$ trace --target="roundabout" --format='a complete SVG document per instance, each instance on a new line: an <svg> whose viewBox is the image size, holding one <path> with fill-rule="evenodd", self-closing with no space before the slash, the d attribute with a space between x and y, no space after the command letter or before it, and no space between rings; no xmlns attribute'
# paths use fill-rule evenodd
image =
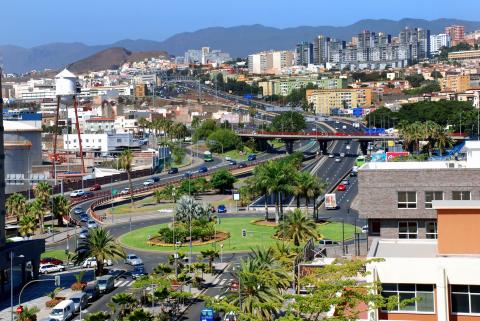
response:
<svg viewBox="0 0 480 321"><path fill-rule="evenodd" d="M275 243L280 242L274 235L276 231L275 226L258 224L258 217L251 217L230 217L221 219L220 224L216 224L216 228L222 235L228 237L217 241L213 240L198 244L193 244L192 248L195 253L206 250L213 249L219 249L223 243L223 253L245 252L249 252L252 248L273 246ZM163 243L159 244L152 244L151 240L157 236L159 230L167 226L169 223L163 223L140 228L117 237L122 246L132 250L136 250L161 253L170 253L177 251L185 253L189 251L189 243L185 242L176 246ZM334 240L341 241L343 236L342 231L342 223L338 222L329 222L321 224L317 224L317 231L321 237ZM354 237L355 227L349 224L344 224L344 235L345 239L350 239ZM245 230L245 236L242 235L242 230Z"/></svg>

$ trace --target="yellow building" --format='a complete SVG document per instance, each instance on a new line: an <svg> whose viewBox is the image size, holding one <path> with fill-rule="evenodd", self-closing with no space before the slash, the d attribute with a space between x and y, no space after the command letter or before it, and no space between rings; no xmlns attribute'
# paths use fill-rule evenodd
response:
<svg viewBox="0 0 480 321"><path fill-rule="evenodd" d="M357 89L317 89L307 90L306 94L308 103L311 103L317 113L329 115L332 108L345 108L368 107L372 106L372 101L373 93L371 88L359 88Z"/></svg>
<svg viewBox="0 0 480 321"><path fill-rule="evenodd" d="M440 79L440 86L442 91L446 91L463 92L469 89L470 87L470 76L468 75L454 74L447 74L445 77Z"/></svg>
<svg viewBox="0 0 480 321"><path fill-rule="evenodd" d="M135 97L140 98L145 97L147 93L147 85L145 84L136 84L134 93Z"/></svg>

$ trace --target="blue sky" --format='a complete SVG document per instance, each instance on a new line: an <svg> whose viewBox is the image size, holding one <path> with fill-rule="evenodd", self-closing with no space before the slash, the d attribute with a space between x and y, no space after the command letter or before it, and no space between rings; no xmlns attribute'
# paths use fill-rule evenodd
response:
<svg viewBox="0 0 480 321"><path fill-rule="evenodd" d="M342 26L350 24L362 19L400 19L405 17L426 19L447 18L456 18L468 20L479 20L480 0L343 0L339 1L319 0L243 0L237 1L227 0L38 0L2 0L1 15L3 30L0 34L0 44L13 44L28 47L51 42L81 42L89 44L104 44L127 38L134 39L162 40L178 32L191 31L207 27L244 25L257 23L280 28L307 25L315 26L324 25Z"/></svg>

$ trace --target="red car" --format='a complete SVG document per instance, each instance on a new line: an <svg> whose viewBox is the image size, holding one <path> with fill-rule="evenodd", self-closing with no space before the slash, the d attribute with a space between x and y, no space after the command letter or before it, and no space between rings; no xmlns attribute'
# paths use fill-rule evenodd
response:
<svg viewBox="0 0 480 321"><path fill-rule="evenodd" d="M342 184L339 184L337 188L337 191L345 191L346 189L346 185Z"/></svg>
<svg viewBox="0 0 480 321"><path fill-rule="evenodd" d="M40 261L41 264L48 264L59 265L63 265L63 261L55 258L49 257L44 257L46 258L42 258Z"/></svg>
<svg viewBox="0 0 480 321"><path fill-rule="evenodd" d="M94 184L90 189L90 191L96 191L101 190L101 185L99 184Z"/></svg>

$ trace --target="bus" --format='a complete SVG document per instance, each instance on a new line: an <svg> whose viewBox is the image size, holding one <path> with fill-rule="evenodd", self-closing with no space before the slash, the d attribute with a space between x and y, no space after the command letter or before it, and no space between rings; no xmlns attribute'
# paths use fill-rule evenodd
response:
<svg viewBox="0 0 480 321"><path fill-rule="evenodd" d="M205 151L203 155L205 163L206 162L211 162L213 161L213 157L211 152L209 151Z"/></svg>
<svg viewBox="0 0 480 321"><path fill-rule="evenodd" d="M363 165L364 163L365 165L366 160L365 156L358 156L356 159L355 163L356 164L354 165L359 167Z"/></svg>

